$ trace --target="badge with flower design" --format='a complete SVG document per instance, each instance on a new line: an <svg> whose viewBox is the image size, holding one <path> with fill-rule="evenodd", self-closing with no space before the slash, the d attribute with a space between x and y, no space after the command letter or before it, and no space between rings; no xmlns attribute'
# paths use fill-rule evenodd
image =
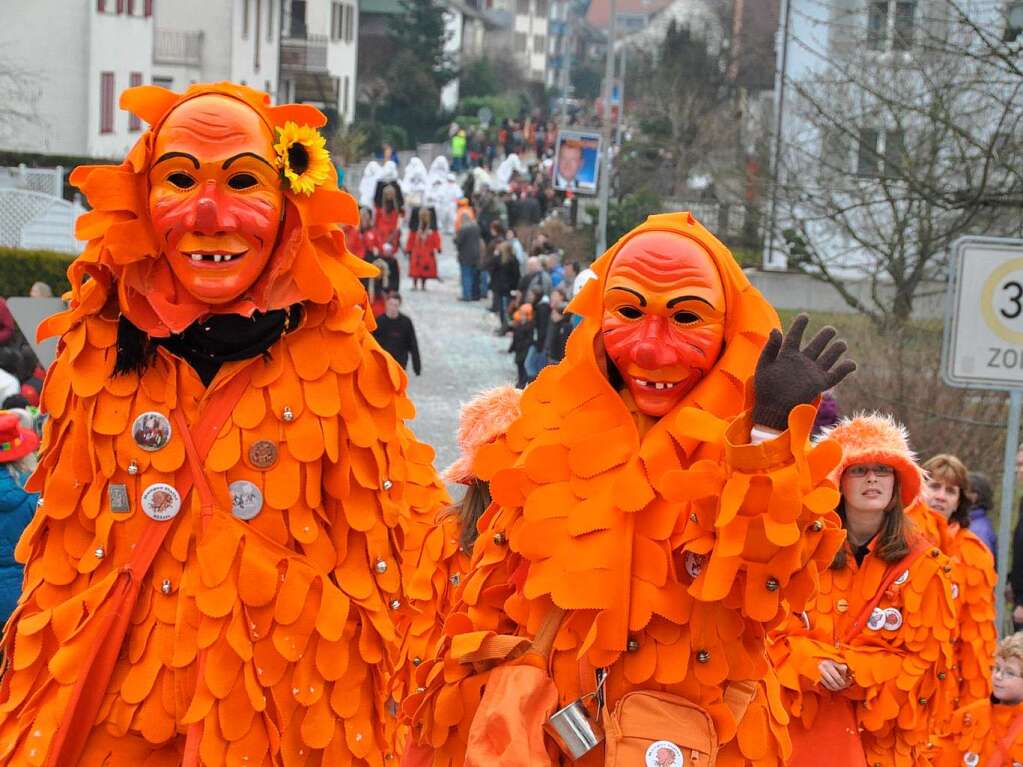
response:
<svg viewBox="0 0 1023 767"><path fill-rule="evenodd" d="M300 126L289 120L283 128L277 127L278 140L274 147L278 157L278 163L293 192L309 195L328 178L331 163L329 153L325 147L325 139L315 129L305 125Z"/></svg>

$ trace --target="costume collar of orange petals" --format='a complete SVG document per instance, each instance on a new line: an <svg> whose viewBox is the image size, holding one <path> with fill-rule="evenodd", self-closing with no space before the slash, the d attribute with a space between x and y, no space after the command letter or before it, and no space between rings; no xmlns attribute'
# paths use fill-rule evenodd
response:
<svg viewBox="0 0 1023 767"><path fill-rule="evenodd" d="M329 160L292 169L287 163L288 149L297 142L327 154L317 129L326 123L326 118L317 108L303 104L271 106L267 94L244 86L223 82L194 85L181 94L156 86L131 87L121 95L120 105L150 125L120 165L78 166L71 175L71 181L82 190L93 209L77 220L76 237L89 241L84 253L72 263L68 273L72 286L70 308L40 325L40 338L62 334L87 316L107 312L114 319L119 312L151 337L165 337L215 313L253 314L305 302L327 304L336 299L344 306L368 303L359 278L375 276L375 269L347 251L341 226L358 224L358 208L354 198L338 189L336 172ZM210 93L238 99L258 113L278 138L276 149L285 178L284 217L277 245L263 274L240 298L226 305L210 306L178 289L168 263L162 254L148 217L148 172L156 133L169 112L184 101Z"/></svg>

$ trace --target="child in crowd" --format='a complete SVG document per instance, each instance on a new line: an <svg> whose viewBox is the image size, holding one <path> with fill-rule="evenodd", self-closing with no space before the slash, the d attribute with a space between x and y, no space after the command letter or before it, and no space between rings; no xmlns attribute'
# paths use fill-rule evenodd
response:
<svg viewBox="0 0 1023 767"><path fill-rule="evenodd" d="M1023 631L1002 639L996 649L992 676L993 698L978 700L957 710L952 721L953 738L936 762L937 767L1009 767L1023 762Z"/></svg>
<svg viewBox="0 0 1023 767"><path fill-rule="evenodd" d="M518 373L516 388L524 389L529 379L525 363L534 338L533 308L531 304L525 303L513 311L512 318L512 340L508 352L513 353Z"/></svg>
<svg viewBox="0 0 1023 767"><path fill-rule="evenodd" d="M14 559L14 549L22 533L31 520L39 497L38 493L29 493L24 490L24 484L35 465L35 451L40 443L35 431L22 425L17 414L8 412L0 412L0 625L4 624L16 606L22 583L22 565Z"/></svg>

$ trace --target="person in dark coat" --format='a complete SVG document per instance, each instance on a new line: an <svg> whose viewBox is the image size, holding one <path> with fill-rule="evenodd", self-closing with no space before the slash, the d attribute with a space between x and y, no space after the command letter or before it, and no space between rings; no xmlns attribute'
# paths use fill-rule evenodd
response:
<svg viewBox="0 0 1023 767"><path fill-rule="evenodd" d="M462 294L460 300L465 301L475 301L481 298L479 273L482 243L480 229L475 219L466 216L458 228L454 240L457 252L457 259L460 267Z"/></svg>
<svg viewBox="0 0 1023 767"><path fill-rule="evenodd" d="M40 443L35 431L22 427L17 414L2 412L0 416L0 622L2 626L16 607L21 590L23 577L22 565L14 559L14 549L23 531L31 520L40 494L27 492L22 488L35 463L34 453Z"/></svg>
<svg viewBox="0 0 1023 767"><path fill-rule="evenodd" d="M567 297L565 291L561 288L554 288L551 293L550 300L551 311L548 323L544 350L547 364L556 364L564 358L566 344L573 328L571 317L566 313Z"/></svg>
<svg viewBox="0 0 1023 767"><path fill-rule="evenodd" d="M513 309L512 320L512 339L507 353L513 353L517 371L516 389L524 389L528 382L528 374L526 368L526 359L533 344L535 329L533 321L533 307L527 302Z"/></svg>
<svg viewBox="0 0 1023 767"><path fill-rule="evenodd" d="M384 315L377 318L377 327L373 334L380 346L393 357L403 369L406 369L411 356L413 370L416 376L421 375L421 362L415 330L410 318L400 312L401 296L397 293L392 293L387 296Z"/></svg>
<svg viewBox="0 0 1023 767"><path fill-rule="evenodd" d="M497 334L502 336L510 330L510 319L509 308L513 292L517 288L520 278L520 271L518 262L511 242L505 241L499 245L491 277L491 288L496 298L499 319L501 324Z"/></svg>
<svg viewBox="0 0 1023 767"><path fill-rule="evenodd" d="M1023 499L1021 499L1018 520L1014 530L1010 560L1010 570L1008 576L1008 585L1006 597L1014 606L1012 617L1015 630L1023 630ZM1023 446L1016 454L1016 478L1017 484L1023 482Z"/></svg>

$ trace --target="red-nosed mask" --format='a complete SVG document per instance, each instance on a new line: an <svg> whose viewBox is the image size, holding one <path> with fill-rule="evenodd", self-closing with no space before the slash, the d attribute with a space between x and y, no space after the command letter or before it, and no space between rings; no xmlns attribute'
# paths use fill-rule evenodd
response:
<svg viewBox="0 0 1023 767"><path fill-rule="evenodd" d="M710 255L694 240L681 234L653 231L640 234L627 242L615 257L608 271L603 298L602 338L607 354L621 375L639 410L649 416L660 417L671 411L716 364L724 342L725 299L722 282Z"/></svg>
<svg viewBox="0 0 1023 767"><path fill-rule="evenodd" d="M172 111L158 131L152 155L155 159L149 173L149 211L154 229L177 281L189 294L211 305L228 303L243 294L261 275L275 246L281 219L284 199L271 130L254 110L231 97L207 94L187 101Z"/></svg>

